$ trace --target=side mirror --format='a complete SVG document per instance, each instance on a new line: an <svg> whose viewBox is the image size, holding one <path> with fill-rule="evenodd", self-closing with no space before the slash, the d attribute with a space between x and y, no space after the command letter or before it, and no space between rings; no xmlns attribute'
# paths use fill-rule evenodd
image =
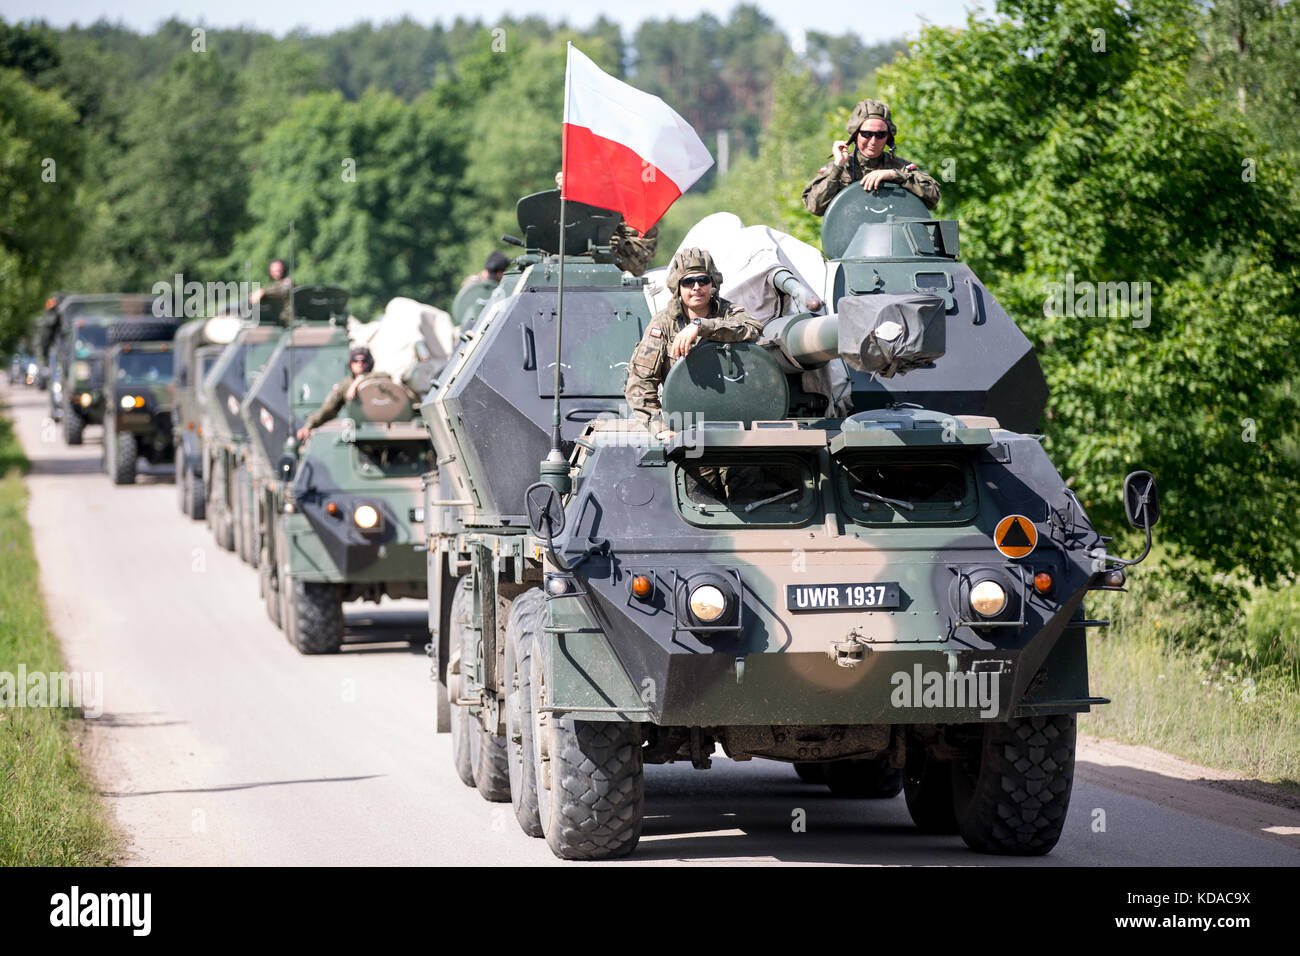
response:
<svg viewBox="0 0 1300 956"><path fill-rule="evenodd" d="M559 492L551 485L545 482L536 482L525 491L525 507L532 532L549 540L562 533L565 526L565 515Z"/></svg>
<svg viewBox="0 0 1300 956"><path fill-rule="evenodd" d="M1159 503L1156 482L1152 474L1146 471L1135 471L1127 476L1124 483L1123 497L1127 519L1132 526L1149 530L1157 524L1159 519Z"/></svg>

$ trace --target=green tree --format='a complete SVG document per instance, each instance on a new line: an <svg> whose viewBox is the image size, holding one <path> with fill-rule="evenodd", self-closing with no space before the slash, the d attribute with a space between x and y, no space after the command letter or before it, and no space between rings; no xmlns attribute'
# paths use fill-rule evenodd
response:
<svg viewBox="0 0 1300 956"><path fill-rule="evenodd" d="M7 352L26 331L29 320L39 311L43 300L53 286L58 265L73 249L77 235L76 184L81 168L84 141L76 127L76 114L57 94L36 88L17 70L0 67L0 353Z"/></svg>
<svg viewBox="0 0 1300 956"><path fill-rule="evenodd" d="M1295 397L1284 385L1296 379L1300 256L1294 170L1280 160L1248 164L1256 145L1230 110L1192 95L1186 78L1196 46L1197 7L1189 0L1134 0L1125 7L1101 0L1001 2L999 18L970 17L965 30L925 29L910 58L882 69L881 91L896 109L901 152L949 175L939 213L962 221L962 252L1035 343L1052 391L1045 429L1052 454L1087 506L1109 528L1119 523L1118 480L1129 467L1150 466L1161 480L1166 505L1162 537L1220 569L1241 568L1268 579L1297 566L1297 545L1287 515L1300 492L1300 473L1284 451L1296 421ZM1071 315L1044 309L1055 283L1150 282L1149 317L1090 316L1087 301L1069 303Z"/></svg>
<svg viewBox="0 0 1300 956"><path fill-rule="evenodd" d="M288 225L293 221L296 235L295 277L298 282L337 284L350 290L354 315L369 316L393 296L405 295L429 302L449 302L457 281L465 228L455 215L463 200L464 150L454 133L453 117L428 95L408 104L391 94L372 91L350 104L337 92L300 98L257 148L257 162L249 193L250 228L240 235L226 266L230 273L241 274L244 260L254 261L257 274L274 255L288 259Z"/></svg>

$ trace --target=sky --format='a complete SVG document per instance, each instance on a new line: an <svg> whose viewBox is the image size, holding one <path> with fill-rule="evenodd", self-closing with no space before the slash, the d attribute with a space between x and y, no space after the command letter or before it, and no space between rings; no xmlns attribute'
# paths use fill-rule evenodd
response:
<svg viewBox="0 0 1300 956"><path fill-rule="evenodd" d="M699 0L663 0L595 5L563 0L434 0L420 4L405 0L319 0L311 3L286 0L118 0L0 0L0 16L10 22L41 18L57 28L77 22L84 26L104 18L146 33L170 17L214 27L250 26L279 35L301 26L313 33L328 33L366 19L377 25L406 16L427 26L436 20L449 25L457 16L491 22L506 14L517 17L535 14L581 27L590 25L601 12L622 26L627 37L643 19L692 19L705 10L724 20L736 1L706 3ZM830 6L802 0L756 0L755 4L773 19L799 49L805 28L840 34L851 30L870 43L917 34L923 22L953 27L965 23L967 7L980 7L980 0L916 0L912 2L851 2L843 4L844 16L835 22L809 17L810 10L823 17Z"/></svg>

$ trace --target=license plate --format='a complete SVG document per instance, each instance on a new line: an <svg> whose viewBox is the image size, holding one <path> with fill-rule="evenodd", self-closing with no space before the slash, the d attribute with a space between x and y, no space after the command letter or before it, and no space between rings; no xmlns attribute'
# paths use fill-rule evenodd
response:
<svg viewBox="0 0 1300 956"><path fill-rule="evenodd" d="M897 582L787 585L787 609L793 611L827 611L896 609L899 605L899 586Z"/></svg>

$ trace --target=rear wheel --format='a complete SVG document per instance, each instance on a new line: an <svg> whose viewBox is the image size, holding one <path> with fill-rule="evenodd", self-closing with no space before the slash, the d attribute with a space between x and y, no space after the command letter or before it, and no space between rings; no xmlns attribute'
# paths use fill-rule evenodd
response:
<svg viewBox="0 0 1300 956"><path fill-rule="evenodd" d="M536 778L534 774L533 743L534 721L531 706L531 676L533 647L543 625L545 600L540 589L532 589L517 597L511 605L506 634L505 669L508 680L505 699L507 750L510 793L517 820L526 834L535 838L543 835L538 805Z"/></svg>
<svg viewBox="0 0 1300 956"><path fill-rule="evenodd" d="M634 723L585 721L546 713L549 697L545 680L548 640L539 634L532 656L531 690L534 727L534 766L541 825L552 852L563 859L605 859L630 855L639 841L644 813L644 779L640 725Z"/></svg>
<svg viewBox="0 0 1300 956"><path fill-rule="evenodd" d="M468 786L474 786L473 764L471 758L472 719L467 709L457 703L462 695L462 655L468 623L470 592L463 581L456 585L450 611L450 658L448 666L448 687L450 711L452 760L458 777Z"/></svg>
<svg viewBox="0 0 1300 956"><path fill-rule="evenodd" d="M1057 844L1066 818L1073 778L1077 719L1074 714L1032 717L983 726L983 734L969 742L965 756L952 764L955 817L964 842L978 852L1006 855L1044 855Z"/></svg>
<svg viewBox="0 0 1300 956"><path fill-rule="evenodd" d="M184 466L184 451L177 447L174 454L174 481L177 491L179 510L185 515L190 515L189 480L188 470Z"/></svg>
<svg viewBox="0 0 1300 956"><path fill-rule="evenodd" d="M888 757L839 760L827 764L825 768L825 780L832 794L838 797L852 798L889 799L895 797L901 791L903 784L903 770L890 766Z"/></svg>
<svg viewBox="0 0 1300 956"><path fill-rule="evenodd" d="M185 492L188 498L186 513L196 520L201 520L205 518L206 493L201 475L196 475L185 467Z"/></svg>
<svg viewBox="0 0 1300 956"><path fill-rule="evenodd" d="M291 620L290 639L302 654L324 654L337 653L343 644L344 626L339 586L331 583L309 582L299 579L292 579L287 590L289 615Z"/></svg>
<svg viewBox="0 0 1300 956"><path fill-rule="evenodd" d="M937 760L927 753L918 741L909 740L904 771L903 788L907 808L914 823L921 832L937 834L957 834L959 830L954 809L951 762Z"/></svg>
<svg viewBox="0 0 1300 956"><path fill-rule="evenodd" d="M113 456L110 460L113 482L118 485L134 484L136 476L136 466L138 455L138 448L135 435L128 432L119 432L115 434L112 448Z"/></svg>
<svg viewBox="0 0 1300 956"><path fill-rule="evenodd" d="M282 607L278 576L272 572L274 563L264 546L261 555L261 562L259 568L259 580L268 618L278 628L283 628Z"/></svg>

